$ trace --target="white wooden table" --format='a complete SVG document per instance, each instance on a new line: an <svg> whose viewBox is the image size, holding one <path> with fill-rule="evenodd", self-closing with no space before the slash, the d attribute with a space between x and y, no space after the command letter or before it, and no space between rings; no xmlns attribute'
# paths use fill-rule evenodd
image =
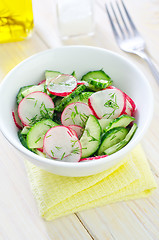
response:
<svg viewBox="0 0 159 240"><path fill-rule="evenodd" d="M0 133L0 233L0 240L45 240L49 239L62 240L82 240L93 239L100 240L107 239L124 240L159 239L159 190L156 190L149 198L126 202L118 203L95 209L89 210L58 219L52 222L45 222L39 217L37 208L31 192L23 161L14 149L4 138ZM157 182L159 182L159 129L158 125L159 121L159 89L145 62L137 57L120 51L116 44L106 15L104 6L105 0L95 0L95 21L96 27L94 36L90 37L62 42L58 35L57 22L55 12L55 0L33 0L35 24L35 30L31 39L21 42L0 44L0 80L17 64L33 54L48 48L54 48L62 45L81 44L96 46L108 49L119 53L135 63L148 78L152 86L155 102L154 114L151 126L144 138L142 144L146 153ZM159 0L126 0L126 5L141 33L145 39L147 44L147 50L150 55L159 68Z"/></svg>

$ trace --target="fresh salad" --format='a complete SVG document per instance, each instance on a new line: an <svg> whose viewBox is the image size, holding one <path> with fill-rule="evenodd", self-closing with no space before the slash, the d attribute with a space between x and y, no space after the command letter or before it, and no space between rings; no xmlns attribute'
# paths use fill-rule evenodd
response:
<svg viewBox="0 0 159 240"><path fill-rule="evenodd" d="M58 161L73 162L81 162L99 159L115 153L126 145L132 138L137 128L135 121L135 117L136 106L133 100L124 92L114 86L111 78L102 70L88 71L80 80L78 80L75 71L70 75L55 71L45 71L45 79L36 85L32 85L21 87L16 97L17 107L12 113L14 121L19 130L18 135L23 146L36 154L46 158Z"/></svg>

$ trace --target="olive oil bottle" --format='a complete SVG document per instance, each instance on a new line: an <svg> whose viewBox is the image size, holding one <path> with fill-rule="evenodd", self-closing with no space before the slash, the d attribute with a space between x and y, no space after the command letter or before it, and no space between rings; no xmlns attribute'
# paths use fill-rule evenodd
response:
<svg viewBox="0 0 159 240"><path fill-rule="evenodd" d="M30 0L0 0L0 43L9 42L19 41L23 40L31 35L33 28L33 20L32 1Z"/></svg>

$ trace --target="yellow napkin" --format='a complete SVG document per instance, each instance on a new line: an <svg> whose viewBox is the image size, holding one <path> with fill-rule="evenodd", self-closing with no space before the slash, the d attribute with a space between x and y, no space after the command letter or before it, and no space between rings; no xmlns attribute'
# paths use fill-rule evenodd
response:
<svg viewBox="0 0 159 240"><path fill-rule="evenodd" d="M47 220L52 220L58 217L86 209L99 206L118 201L125 200L134 199L148 196L157 186L150 169L144 153L140 145L139 145L118 164L110 169L98 174L86 177L65 177L52 174L41 169L29 162L26 162L27 170L34 196L37 201L40 214Z"/></svg>

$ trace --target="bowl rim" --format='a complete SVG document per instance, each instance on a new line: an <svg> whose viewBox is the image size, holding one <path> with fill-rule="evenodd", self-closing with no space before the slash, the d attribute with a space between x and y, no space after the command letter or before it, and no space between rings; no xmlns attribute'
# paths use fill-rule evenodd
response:
<svg viewBox="0 0 159 240"><path fill-rule="evenodd" d="M139 142L145 133L149 126L152 119L153 113L154 104L153 103L154 101L153 96L152 89L148 80L135 64L125 57L113 51L98 47L82 45L70 45L68 46L63 46L52 49L48 49L37 53L25 59L15 66L4 78L1 84L0 85L0 92L3 88L3 86L12 73L22 65L39 56L44 55L50 52L53 52L61 50L65 48L69 49L78 48L89 49L95 51L100 51L112 55L117 58L120 59L128 64L140 75L141 75L144 80L144 81L149 92L149 97L151 109L149 109L149 114L147 119L145 119L145 123L144 127L140 133L140 134L136 136L135 140L132 139L126 146L117 152L104 158L87 162L86 161L76 162L67 162L53 161L50 159L45 158L38 155L34 153L27 149L19 142L19 145L14 144L13 138L9 135L9 136L5 134L5 132L1 126L1 120L0 123L0 129L5 138L18 150L27 156L36 160L39 162L44 164L44 163L52 165L52 166L61 167L72 169L76 168L80 169L89 167L90 166L94 166L110 162L114 159L118 158L122 158L126 154L136 146Z"/></svg>

